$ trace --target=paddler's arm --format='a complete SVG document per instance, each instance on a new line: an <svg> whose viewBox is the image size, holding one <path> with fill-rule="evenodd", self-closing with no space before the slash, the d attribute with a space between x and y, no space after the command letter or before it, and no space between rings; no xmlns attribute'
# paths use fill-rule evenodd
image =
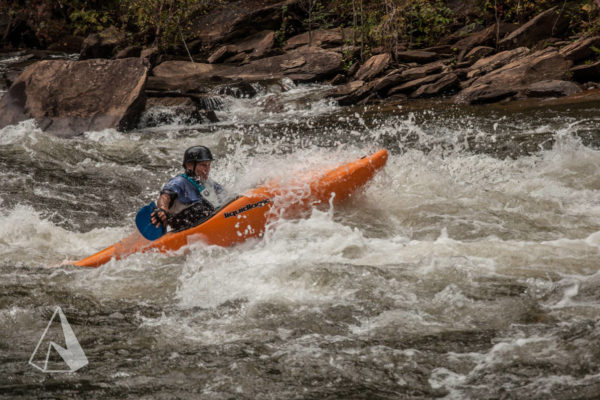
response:
<svg viewBox="0 0 600 400"><path fill-rule="evenodd" d="M159 197L157 201L157 205L158 209L153 215L152 213L151 222L158 227L162 224L166 226L168 217L167 213L170 211L171 197L168 193L162 193Z"/></svg>

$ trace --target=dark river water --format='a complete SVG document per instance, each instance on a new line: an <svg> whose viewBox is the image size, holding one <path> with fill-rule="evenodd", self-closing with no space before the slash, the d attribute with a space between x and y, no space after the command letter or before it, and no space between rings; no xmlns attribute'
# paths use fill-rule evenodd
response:
<svg viewBox="0 0 600 400"><path fill-rule="evenodd" d="M284 93L266 86L255 99L223 98L223 107L216 112L221 122L191 125L177 123L148 128L149 112L134 132L101 131L68 140L45 135L30 120L0 131L0 398L286 399L600 399L600 118L597 104L566 108L504 109L500 107L463 107L437 102L363 108L341 108L322 98L323 86L301 86ZM274 221L264 238L226 249L195 243L174 254L143 253L90 270L59 264L89 255L133 233L136 209L155 198L162 185L179 171L183 150L194 144L208 145L216 156L211 175L231 192L242 192L270 178L329 167L386 147L391 154L387 165L365 190L335 209L313 211L308 219ZM38 370L51 346L47 336L32 356L45 331L59 346L66 346L58 317L48 324L59 306L89 362L71 374ZM61 366L54 349L48 365Z"/></svg>

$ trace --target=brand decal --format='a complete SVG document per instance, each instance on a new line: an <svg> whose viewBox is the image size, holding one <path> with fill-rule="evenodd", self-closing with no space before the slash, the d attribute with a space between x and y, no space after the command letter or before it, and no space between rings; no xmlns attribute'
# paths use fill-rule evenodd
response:
<svg viewBox="0 0 600 400"><path fill-rule="evenodd" d="M269 199L265 199L260 201L256 203L248 204L234 211L224 213L224 217L227 218L237 216L237 215L258 207L261 207L271 202L271 200Z"/></svg>

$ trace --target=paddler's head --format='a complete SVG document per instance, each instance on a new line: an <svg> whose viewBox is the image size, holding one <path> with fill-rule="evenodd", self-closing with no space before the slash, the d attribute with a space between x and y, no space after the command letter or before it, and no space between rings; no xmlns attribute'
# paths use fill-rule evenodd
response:
<svg viewBox="0 0 600 400"><path fill-rule="evenodd" d="M196 177L203 181L207 180L210 170L210 166L213 159L211 151L206 146L192 146L185 151L183 161L183 166L187 175L192 177Z"/></svg>

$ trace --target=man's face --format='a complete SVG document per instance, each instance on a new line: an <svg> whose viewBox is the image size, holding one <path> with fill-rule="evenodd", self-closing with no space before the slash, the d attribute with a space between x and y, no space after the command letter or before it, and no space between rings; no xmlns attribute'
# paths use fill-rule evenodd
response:
<svg viewBox="0 0 600 400"><path fill-rule="evenodd" d="M204 181L208 179L209 174L211 165L211 161L203 161L201 162L197 162L196 165L195 170L195 174L199 179ZM193 163L190 167L190 168L193 167Z"/></svg>

